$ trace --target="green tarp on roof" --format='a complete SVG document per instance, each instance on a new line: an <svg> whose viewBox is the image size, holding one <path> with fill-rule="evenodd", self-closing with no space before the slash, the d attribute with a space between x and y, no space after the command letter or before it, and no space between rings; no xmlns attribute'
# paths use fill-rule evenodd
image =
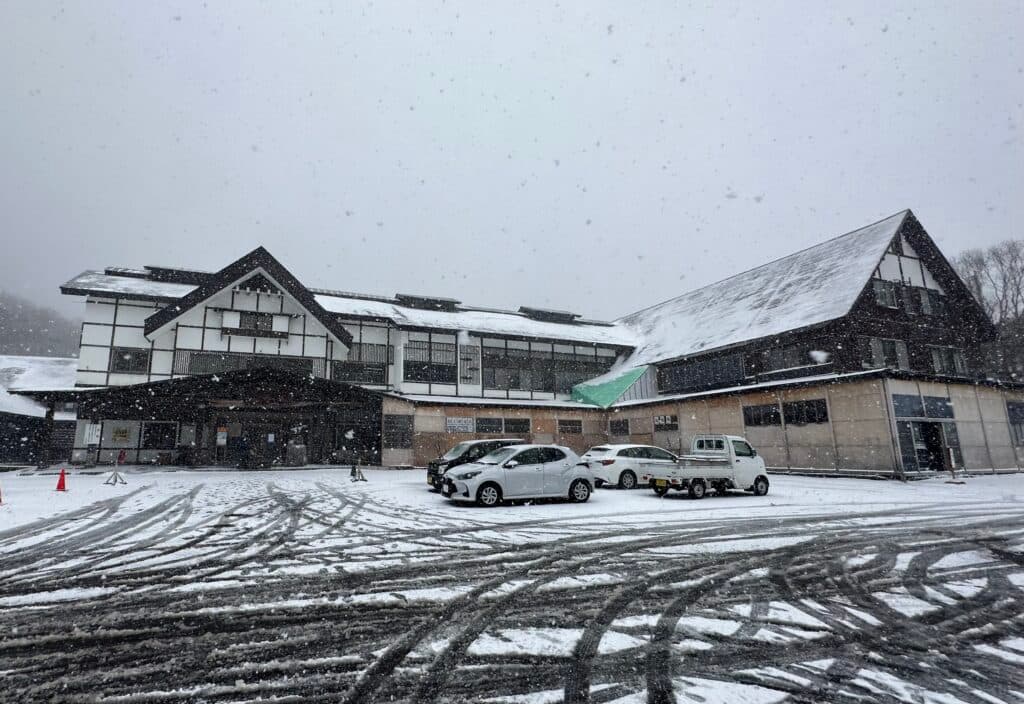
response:
<svg viewBox="0 0 1024 704"><path fill-rule="evenodd" d="M614 378L598 383L584 383L578 384L572 388L571 397L573 401L595 405L605 409L612 404L638 379L645 373L648 367L644 365L632 369Z"/></svg>

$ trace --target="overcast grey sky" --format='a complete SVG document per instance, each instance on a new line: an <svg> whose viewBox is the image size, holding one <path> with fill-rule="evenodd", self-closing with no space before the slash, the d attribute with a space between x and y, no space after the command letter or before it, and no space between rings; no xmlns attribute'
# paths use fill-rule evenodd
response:
<svg viewBox="0 0 1024 704"><path fill-rule="evenodd" d="M562 2L190 3L1 1L0 144L0 285L77 314L81 299L61 300L56 287L82 270L113 265L164 264L216 269L262 243L306 284L382 294L406 292L446 295L471 303L507 307L529 304L570 309L592 317L614 318L910 207L947 253L1024 234L1024 55L1024 4L1017 2L824 3L818 2L696 3Z"/></svg>

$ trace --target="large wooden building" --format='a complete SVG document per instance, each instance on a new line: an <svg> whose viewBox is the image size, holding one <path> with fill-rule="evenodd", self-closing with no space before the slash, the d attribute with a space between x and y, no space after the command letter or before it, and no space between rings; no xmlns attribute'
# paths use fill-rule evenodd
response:
<svg viewBox="0 0 1024 704"><path fill-rule="evenodd" d="M727 432L748 435L773 468L901 474L963 466L975 469L1017 470L1024 458L1024 390L978 373L977 347L995 336L992 324L912 212L905 212L612 322L591 321L573 313L524 306L513 312L475 307L447 298L402 294L380 297L307 287L262 247L214 273L154 266L85 272L62 286L62 292L86 298L76 385L66 390L23 390L44 403L78 402L79 417L72 460L110 462L124 451L128 462L214 463L235 466L316 462L421 465L459 440L498 434L567 445L579 451L607 440L652 443L679 450L695 432Z"/></svg>

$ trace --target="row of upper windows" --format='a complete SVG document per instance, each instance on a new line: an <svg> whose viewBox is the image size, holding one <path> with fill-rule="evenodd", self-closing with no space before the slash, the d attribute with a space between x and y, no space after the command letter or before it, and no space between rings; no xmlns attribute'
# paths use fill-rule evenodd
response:
<svg viewBox="0 0 1024 704"><path fill-rule="evenodd" d="M793 370L804 370L807 374L811 368L831 363L832 354L826 350L816 349L812 342L799 345L781 346L746 355L739 353L701 359L658 368L658 387L661 392L684 392L747 383L751 377ZM967 376L970 372L963 351L957 347L934 345L916 345L910 351L905 340L863 337L860 360L865 368L887 368L927 372L950 376Z"/></svg>
<svg viewBox="0 0 1024 704"><path fill-rule="evenodd" d="M948 307L946 296L939 292L928 288L900 284L890 281L876 279L872 282L875 302L878 306L891 309L902 310L911 315L941 316L946 314Z"/></svg>
<svg viewBox="0 0 1024 704"><path fill-rule="evenodd" d="M462 346L462 358L456 356L456 344L411 341L404 346L402 373L404 381L455 385L460 361L463 368L462 382L467 383L466 371L475 372L476 383L480 383L482 363L483 388L567 393L575 384L605 372L613 362L613 357L578 354L571 352L531 352L524 357L526 364L512 363L506 358L479 354L479 348ZM178 351L173 373L209 374L262 365L293 369L326 376L326 361L318 358L280 355L257 355L223 352ZM348 360L332 362L330 376L338 381L379 385L388 384L388 366L394 363L394 345L352 343ZM145 348L114 347L110 353L109 371L113 373L146 374L150 369L150 350Z"/></svg>

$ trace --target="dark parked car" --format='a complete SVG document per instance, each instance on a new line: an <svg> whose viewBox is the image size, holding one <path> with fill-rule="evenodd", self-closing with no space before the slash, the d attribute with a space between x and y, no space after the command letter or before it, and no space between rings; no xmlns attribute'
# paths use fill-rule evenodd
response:
<svg viewBox="0 0 1024 704"><path fill-rule="evenodd" d="M466 441L459 443L453 447L441 457L428 463L427 474L427 482L433 491L440 491L445 472L454 467L475 461L495 450L503 447L525 443L525 439L515 438L502 438L500 439L490 439Z"/></svg>

